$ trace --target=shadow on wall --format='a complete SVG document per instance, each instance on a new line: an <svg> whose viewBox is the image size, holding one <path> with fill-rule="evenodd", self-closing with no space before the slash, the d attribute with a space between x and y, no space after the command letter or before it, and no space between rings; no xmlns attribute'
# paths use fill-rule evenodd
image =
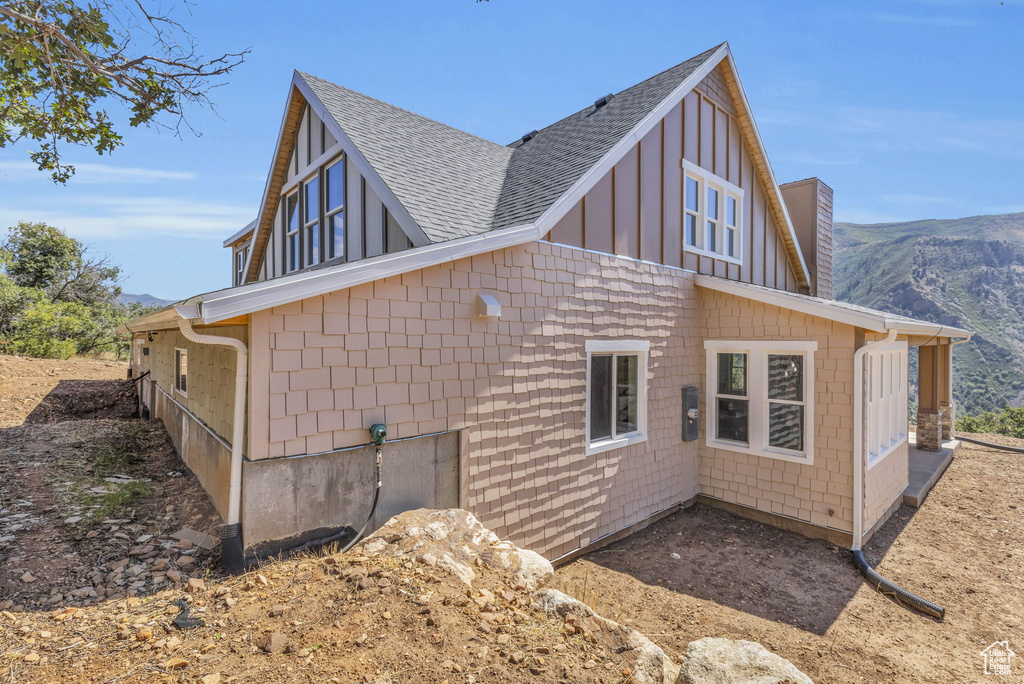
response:
<svg viewBox="0 0 1024 684"><path fill-rule="evenodd" d="M769 620L790 625L822 636L865 582L850 561L849 549L739 517L699 503L653 524L631 536L581 559L612 571L622 573L642 583L615 581L608 587L607 576L589 579L590 585L624 605L651 605L650 588L685 594ZM874 535L864 550L870 563L878 563L914 513L904 506ZM577 561L558 572L571 591L587 574L586 563Z"/></svg>

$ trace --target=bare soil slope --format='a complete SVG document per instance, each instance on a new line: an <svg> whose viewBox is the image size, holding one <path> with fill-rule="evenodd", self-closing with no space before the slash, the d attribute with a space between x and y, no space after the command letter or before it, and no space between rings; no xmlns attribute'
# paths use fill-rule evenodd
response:
<svg viewBox="0 0 1024 684"><path fill-rule="evenodd" d="M917 614L867 586L853 567L848 550L699 505L669 517L612 546L557 570L554 582L559 588L583 586L616 611L621 604L622 621L646 634L674 657L685 651L688 641L707 636L750 639L791 661L818 682L983 682L981 651L995 641L1009 640L1019 654L1024 646L1024 456L965 445L920 509L901 508L868 544L864 554L880 572L906 589L947 608L944 622ZM1024 662L1014 663L1014 681L1024 681ZM990 436L992 441L1024 446L1021 440Z"/></svg>

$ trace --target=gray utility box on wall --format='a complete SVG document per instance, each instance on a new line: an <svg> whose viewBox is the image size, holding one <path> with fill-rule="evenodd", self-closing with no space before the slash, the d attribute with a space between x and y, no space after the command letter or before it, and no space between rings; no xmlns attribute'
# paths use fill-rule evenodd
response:
<svg viewBox="0 0 1024 684"><path fill-rule="evenodd" d="M698 388L694 386L687 386L682 388L682 406L683 416L682 439L686 442L698 440L699 424L698 393Z"/></svg>

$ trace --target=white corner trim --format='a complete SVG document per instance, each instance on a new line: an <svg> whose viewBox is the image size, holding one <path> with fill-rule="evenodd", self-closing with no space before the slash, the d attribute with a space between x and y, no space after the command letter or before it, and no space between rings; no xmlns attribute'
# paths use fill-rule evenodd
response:
<svg viewBox="0 0 1024 684"><path fill-rule="evenodd" d="M585 352L649 352L650 344L649 340L585 340Z"/></svg>

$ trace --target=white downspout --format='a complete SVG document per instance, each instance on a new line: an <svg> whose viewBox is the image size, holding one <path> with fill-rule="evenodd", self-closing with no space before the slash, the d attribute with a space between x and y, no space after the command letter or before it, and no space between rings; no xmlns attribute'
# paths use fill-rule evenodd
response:
<svg viewBox="0 0 1024 684"><path fill-rule="evenodd" d="M863 385L863 357L868 352L895 342L898 330L890 329L886 338L863 346L855 351L853 364L854 372L854 443L853 450L854 454L853 473L854 477L853 496L853 519L852 551L860 551L863 533L863 494L864 470L863 437L864 390Z"/></svg>
<svg viewBox="0 0 1024 684"><path fill-rule="evenodd" d="M231 448L229 499L227 521L227 525L236 525L240 523L243 445L245 428L245 417L248 365L248 350L246 344L235 338L202 334L195 332L189 320L182 317L179 321L179 328L184 337L193 343L226 346L235 349L237 356L234 401L234 413Z"/></svg>

